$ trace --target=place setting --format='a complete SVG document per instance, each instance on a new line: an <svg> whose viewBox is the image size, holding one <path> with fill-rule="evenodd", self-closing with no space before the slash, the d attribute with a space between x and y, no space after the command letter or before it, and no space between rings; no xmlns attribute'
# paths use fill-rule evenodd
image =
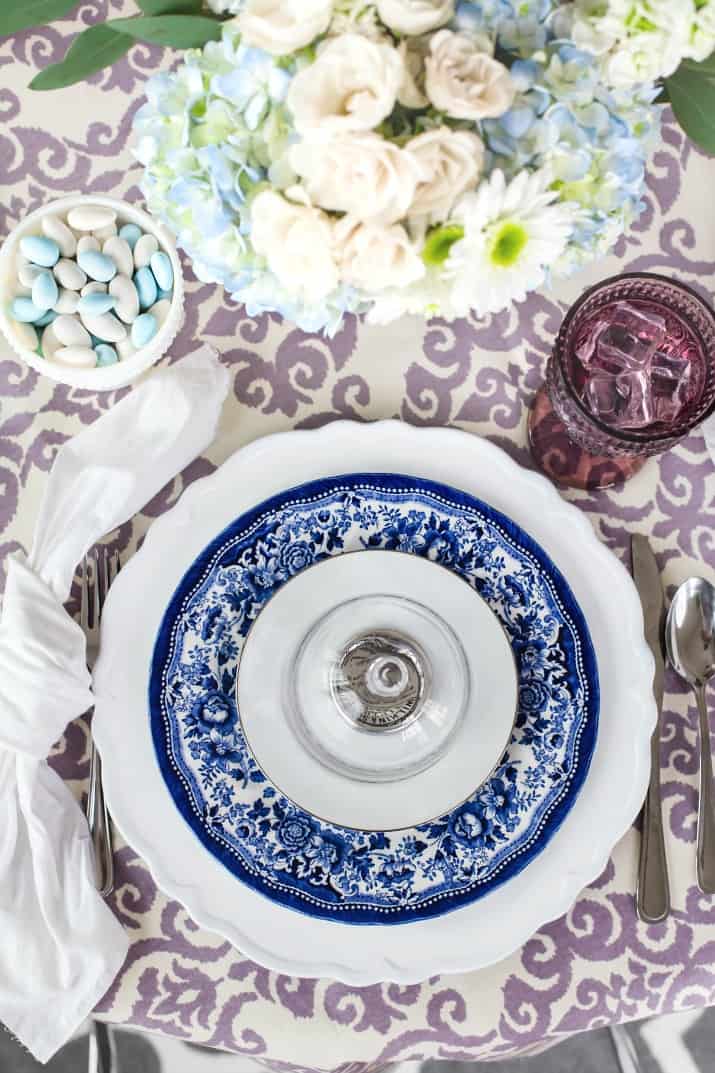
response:
<svg viewBox="0 0 715 1073"><path fill-rule="evenodd" d="M625 949L603 973L618 974L637 943L651 953L715 895L715 813L708 687L715 670L715 591L707 538L692 553L648 512L668 463L672 494L697 499L677 465L690 450L705 486L715 454L715 315L707 273L666 268L655 256L627 257L667 93L669 145L692 137L701 165L711 142L680 94L687 76L703 87L715 29L696 8L668 63L646 63L649 25L621 28L584 2L531 4L388 0L360 5L314 0L301 18L295 4L244 0L236 8L157 10L96 24L102 33L171 46L179 18L188 52L146 84L146 99L124 122L139 186L98 180L15 210L0 252L0 324L7 362L0 390L8 457L35 420L46 422L18 472L18 495L37 496L20 529L8 529L0 633L3 717L0 760L6 819L0 854L8 926L0 942L0 1020L43 1063L52 1058L86 1019L123 1001L146 1028L162 1014L137 1012L152 979L160 1008L175 970L224 988L227 1009L255 971L264 1001L277 980L354 995L484 987L490 1019L508 1006L506 979L537 981L562 928L607 946L593 906L617 869ZM63 61L37 75L32 90L70 89L82 77L99 94L103 68L80 66L81 31ZM458 384L444 421L429 417L431 378L451 385L464 358L490 412L487 421L470 418L468 380ZM175 906L188 936L210 934L230 952L191 959L190 942L143 931L159 906ZM688 769L678 783L665 774L675 746L668 682L689 698ZM584 970L567 969L563 1015L583 1007ZM192 1040L241 1050L207 1022ZM395 352L399 376L383 367L414 326L418 352ZM127 901L128 866L148 878ZM617 242L621 264L597 265ZM7 34L35 31L17 16ZM282 401L273 379L303 401ZM509 335L518 358L497 353ZM551 1023L543 1038L574 1030Z"/></svg>

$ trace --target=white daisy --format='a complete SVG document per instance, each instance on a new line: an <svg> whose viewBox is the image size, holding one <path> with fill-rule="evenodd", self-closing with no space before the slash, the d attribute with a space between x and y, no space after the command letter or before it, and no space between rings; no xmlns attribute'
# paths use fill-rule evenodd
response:
<svg viewBox="0 0 715 1073"><path fill-rule="evenodd" d="M553 204L559 194L548 188L550 177L545 171L530 173L522 170L508 185L502 172L497 170L474 191L467 193L458 201L444 230L448 232L449 248L442 270L443 277L451 281L451 305L463 316L473 309L479 317L500 311L515 301L522 301L528 292L537 288L544 282L547 271L562 255L576 222L573 205ZM433 233L427 242L439 240L439 232Z"/></svg>
<svg viewBox="0 0 715 1073"><path fill-rule="evenodd" d="M617 87L625 87L653 81L671 75L688 52L688 44L695 29L696 11L702 4L695 0L581 0L566 9L571 13L571 31L569 35L577 46L600 56L603 75L608 84Z"/></svg>

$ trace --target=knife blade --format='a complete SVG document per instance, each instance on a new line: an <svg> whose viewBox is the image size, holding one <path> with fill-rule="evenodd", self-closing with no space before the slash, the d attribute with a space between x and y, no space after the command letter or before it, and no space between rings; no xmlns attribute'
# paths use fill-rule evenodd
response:
<svg viewBox="0 0 715 1073"><path fill-rule="evenodd" d="M662 647L662 633L665 611L665 603L659 568L648 539L641 534L634 534L631 541L633 578L640 597L644 618L645 637L654 659L653 693L657 708L657 722L651 741L651 775L642 813L642 829L636 899L637 913L647 923L658 923L665 919L670 910L670 895L663 825L660 768L660 745L665 666Z"/></svg>

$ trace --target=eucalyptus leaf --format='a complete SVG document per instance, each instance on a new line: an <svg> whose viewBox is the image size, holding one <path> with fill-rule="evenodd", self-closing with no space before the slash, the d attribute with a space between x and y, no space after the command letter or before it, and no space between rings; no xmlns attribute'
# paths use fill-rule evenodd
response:
<svg viewBox="0 0 715 1073"><path fill-rule="evenodd" d="M207 16L179 15L141 16L111 20L104 25L118 32L139 40L179 49L199 47L212 40L219 40L221 36L222 22Z"/></svg>
<svg viewBox="0 0 715 1073"><path fill-rule="evenodd" d="M700 147L706 151L715 154L715 54L700 64L690 60L684 61L673 75L666 80L665 87L675 115L686 134Z"/></svg>
<svg viewBox="0 0 715 1073"><path fill-rule="evenodd" d="M90 75L114 62L127 52L133 43L132 39L123 34L117 33L108 28L108 24L97 24L86 29L74 39L63 61L45 68L29 83L32 90L50 90L64 87L85 79Z"/></svg>
<svg viewBox="0 0 715 1073"><path fill-rule="evenodd" d="M145 15L150 16L159 16L169 14L200 14L202 10L202 0L137 0L138 6Z"/></svg>
<svg viewBox="0 0 715 1073"><path fill-rule="evenodd" d="M5 36L35 26L44 24L61 17L74 7L78 0L3 0L0 4L0 36Z"/></svg>

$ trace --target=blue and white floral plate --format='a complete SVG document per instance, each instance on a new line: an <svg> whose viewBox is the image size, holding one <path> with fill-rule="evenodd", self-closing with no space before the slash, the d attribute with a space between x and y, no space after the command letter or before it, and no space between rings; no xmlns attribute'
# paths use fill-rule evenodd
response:
<svg viewBox="0 0 715 1073"><path fill-rule="evenodd" d="M642 636L640 606L628 574L596 539L587 521L542 479L524 471L486 441L446 430L416 430L390 422L365 427L344 423L316 432L272 436L233 456L215 475L189 488L176 508L155 523L143 547L120 576L105 610L95 720L110 807L125 836L147 859L162 887L182 899L195 917L265 964L298 975L330 975L361 985L381 979L418 980L434 972L474 969L505 956L541 924L563 912L605 863L609 850L635 817L647 783L649 739L655 716L650 692L651 660ZM233 699L237 659L249 626L272 591L317 558L358 548L389 548L434 558L457 572L482 595L505 627L517 656L521 688L516 733L495 775L463 805L428 826L380 835L324 824L283 797L254 762L241 733ZM349 462L353 475L332 477L336 458ZM141 591L144 616L136 621L136 594Z"/></svg>

